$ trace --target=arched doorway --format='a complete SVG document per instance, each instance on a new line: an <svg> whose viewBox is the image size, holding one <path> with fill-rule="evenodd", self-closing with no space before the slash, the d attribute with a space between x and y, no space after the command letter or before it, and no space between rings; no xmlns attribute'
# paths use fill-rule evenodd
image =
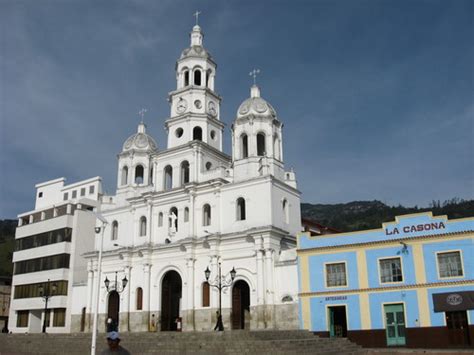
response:
<svg viewBox="0 0 474 355"><path fill-rule="evenodd" d="M177 327L176 320L179 316L180 312L180 304L182 293L182 281L180 276L177 272L172 270L167 272L164 277L162 283L161 306L161 331L176 331Z"/></svg>
<svg viewBox="0 0 474 355"><path fill-rule="evenodd" d="M119 320L119 316L120 300L119 293L115 291L111 291L109 294L108 303L108 314L106 322L110 317L112 321L112 326L114 330L118 330Z"/></svg>
<svg viewBox="0 0 474 355"><path fill-rule="evenodd" d="M247 283L243 280L239 280L235 282L232 291L232 329L245 329L246 320L245 318L249 316L250 308L250 289ZM247 318L247 323L249 320Z"/></svg>

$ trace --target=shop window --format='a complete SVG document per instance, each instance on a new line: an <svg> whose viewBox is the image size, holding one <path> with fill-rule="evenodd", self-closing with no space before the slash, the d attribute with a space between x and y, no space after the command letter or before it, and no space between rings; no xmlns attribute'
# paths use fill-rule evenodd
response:
<svg viewBox="0 0 474 355"><path fill-rule="evenodd" d="M439 278L443 278L456 277L463 276L463 269L462 264L461 255L459 251L454 251L452 252L447 252L437 253L438 266L439 272Z"/></svg>
<svg viewBox="0 0 474 355"><path fill-rule="evenodd" d="M326 287L336 287L347 286L346 269L346 263L332 263L330 264L326 264Z"/></svg>
<svg viewBox="0 0 474 355"><path fill-rule="evenodd" d="M65 308L56 308L54 309L53 320L53 327L63 327L65 326L65 322L66 310Z"/></svg>
<svg viewBox="0 0 474 355"><path fill-rule="evenodd" d="M383 259L379 260L380 274L380 282L385 283L402 282L403 280L402 270L401 263L401 257L397 257L393 258Z"/></svg>

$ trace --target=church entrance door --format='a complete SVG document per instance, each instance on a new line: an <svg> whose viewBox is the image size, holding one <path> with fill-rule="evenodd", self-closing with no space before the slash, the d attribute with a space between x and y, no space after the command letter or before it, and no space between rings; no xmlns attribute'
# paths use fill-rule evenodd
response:
<svg viewBox="0 0 474 355"><path fill-rule="evenodd" d="M175 271L168 271L165 275L162 282L161 309L161 331L177 331L177 322L180 312L180 303L182 295L182 281L180 275Z"/></svg>
<svg viewBox="0 0 474 355"><path fill-rule="evenodd" d="M232 329L246 329L246 321L249 322L250 302L250 289L247 283L242 280L238 280L234 285L232 291Z"/></svg>
<svg viewBox="0 0 474 355"><path fill-rule="evenodd" d="M106 326L108 331L114 330L118 330L119 320L119 316L120 298L118 292L114 291L109 292L108 305L108 314L107 321L109 318L112 320L111 324L107 324Z"/></svg>

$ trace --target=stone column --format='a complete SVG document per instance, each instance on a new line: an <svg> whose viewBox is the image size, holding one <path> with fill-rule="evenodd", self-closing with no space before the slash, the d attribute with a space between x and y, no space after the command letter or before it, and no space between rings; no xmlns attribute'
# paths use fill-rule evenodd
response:
<svg viewBox="0 0 474 355"><path fill-rule="evenodd" d="M150 273L152 264L148 263L143 264L144 279L145 283L145 288L143 291L143 312L145 316L144 318L146 321L146 328L144 329L148 330L149 329L150 319L150 311L151 287L151 277Z"/></svg>
<svg viewBox="0 0 474 355"><path fill-rule="evenodd" d="M266 284L265 288L266 306L265 318L266 320L267 328L274 328L274 297L273 274L273 254L274 250L269 248L265 250L265 280Z"/></svg>
<svg viewBox="0 0 474 355"><path fill-rule="evenodd" d="M256 309L257 315L257 328L261 329L265 327L264 310L265 300L265 293L264 272L263 249L256 249L256 257L257 279L257 305Z"/></svg>
<svg viewBox="0 0 474 355"><path fill-rule="evenodd" d="M186 259L187 273L187 309L186 316L184 320L183 325L185 331L195 331L194 316L194 305L195 307L194 298L194 268L195 260L193 257L189 257Z"/></svg>

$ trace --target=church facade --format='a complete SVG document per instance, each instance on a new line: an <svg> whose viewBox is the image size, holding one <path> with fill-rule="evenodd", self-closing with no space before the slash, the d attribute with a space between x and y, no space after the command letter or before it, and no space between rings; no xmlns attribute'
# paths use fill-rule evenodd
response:
<svg viewBox="0 0 474 355"><path fill-rule="evenodd" d="M296 258L296 234L301 230L300 197L294 172L284 169L282 124L272 106L261 97L259 88L254 84L250 90L250 97L241 104L232 125L232 151L230 156L223 151L224 125L220 119L220 97L215 90L216 64L203 45L203 33L197 24L190 34L190 46L183 51L176 65L177 88L169 94L171 113L165 124L168 135L166 149L159 149L154 139L147 134L145 124L141 121L136 132L125 141L118 157L116 194L99 196L96 208L107 222L103 231L103 257L99 276L98 254L101 236L95 237L92 227L87 237L94 246L82 254L84 277L75 278L67 294L63 332L91 331L92 317L98 299L99 331L105 331L107 320L121 331L213 330L220 304L225 329L285 329L298 328L298 288ZM230 286L223 289L221 296L214 286L220 280ZM37 309L37 323L45 316ZM232 283L230 272L235 269L235 278ZM211 272L207 281L205 274L206 268ZM98 220L97 227L104 227Z"/></svg>

